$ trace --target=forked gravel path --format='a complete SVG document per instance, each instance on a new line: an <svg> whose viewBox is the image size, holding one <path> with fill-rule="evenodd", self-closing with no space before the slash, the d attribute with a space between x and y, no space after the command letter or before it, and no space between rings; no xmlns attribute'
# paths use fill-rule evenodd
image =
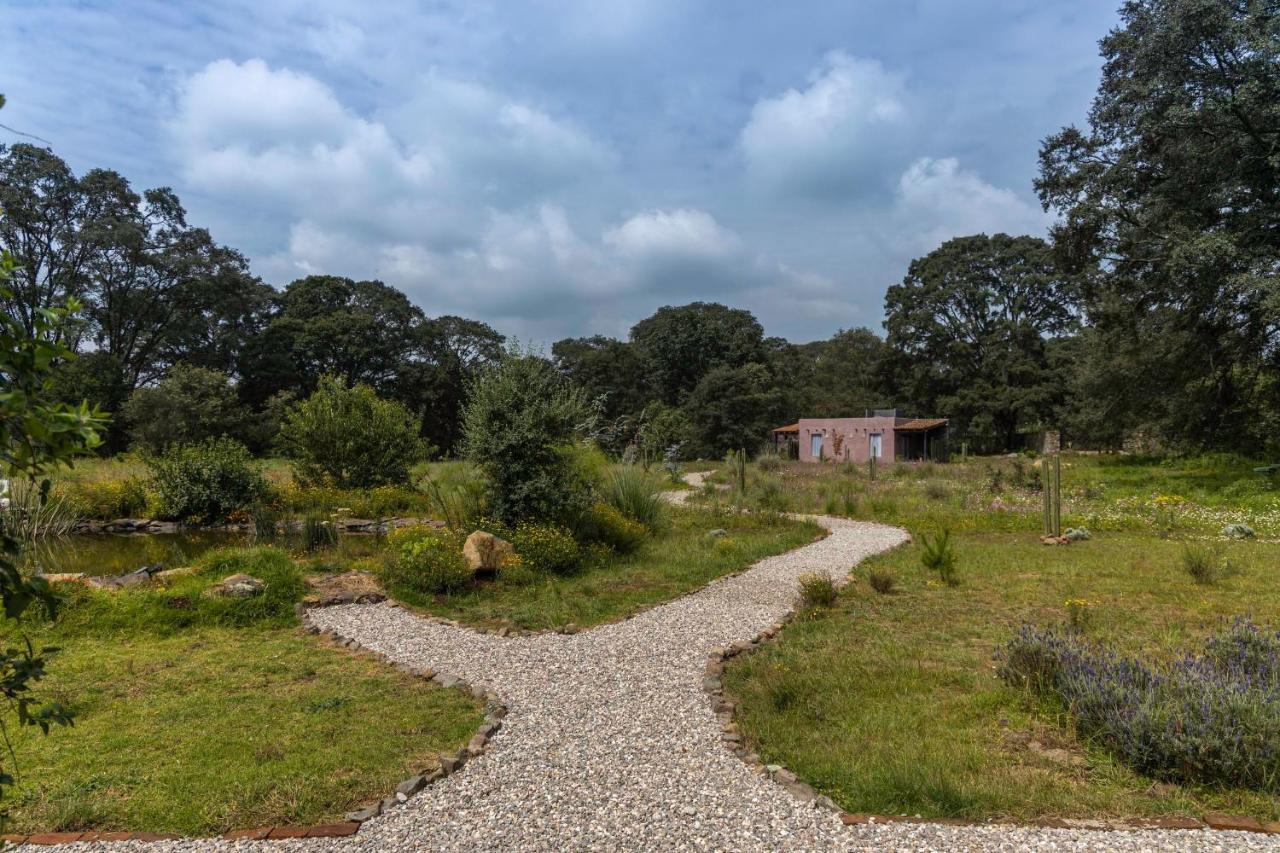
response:
<svg viewBox="0 0 1280 853"><path fill-rule="evenodd" d="M168 842L64 845L68 849L225 850L306 851L511 850L515 851L800 850L1235 850L1270 845L1267 838L1236 833L1176 832L1111 833L1078 830L890 824L844 828L835 813L801 801L745 765L726 746L702 685L703 670L711 650L751 638L779 620L792 606L800 573L825 572L840 581L863 558L901 544L907 535L897 528L825 517L817 519L831 535L628 620L572 635L502 638L428 621L389 605L348 605L312 611L311 620L395 661L436 670L494 690L508 704L509 714L484 754L395 809L367 822L353 838L270 842L230 842L213 839Z"/></svg>

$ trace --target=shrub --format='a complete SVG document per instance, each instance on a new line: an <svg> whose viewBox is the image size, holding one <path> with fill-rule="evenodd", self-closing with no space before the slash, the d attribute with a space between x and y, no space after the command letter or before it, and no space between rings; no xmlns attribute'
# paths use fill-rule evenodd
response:
<svg viewBox="0 0 1280 853"><path fill-rule="evenodd" d="M533 571L560 575L571 573L578 568L581 558L579 546L569 531L561 526L523 522L516 527L511 540L523 563Z"/></svg>
<svg viewBox="0 0 1280 853"><path fill-rule="evenodd" d="M1280 635L1262 632L1243 619L1208 640L1201 655L1189 655L1158 665L1119 654L1114 648L1092 644L1078 635L1024 626L1002 650L998 674L1007 684L1055 699L1069 710L1079 735L1101 743L1134 771L1173 781L1280 791Z"/></svg>
<svg viewBox="0 0 1280 853"><path fill-rule="evenodd" d="M1233 523L1225 526L1222 531L1222 535L1230 539L1244 540L1254 538L1256 534L1253 528L1246 524L1242 523Z"/></svg>
<svg viewBox="0 0 1280 853"><path fill-rule="evenodd" d="M779 481L774 477L763 477L758 482L752 493L753 500L760 509L776 512L784 512L790 509L790 502Z"/></svg>
<svg viewBox="0 0 1280 853"><path fill-rule="evenodd" d="M893 592L896 586L896 579L892 574L885 570L872 568L868 571L868 580L870 585L874 591L880 594L889 594Z"/></svg>
<svg viewBox="0 0 1280 853"><path fill-rule="evenodd" d="M837 589L831 577L823 573L805 573L798 578L801 605L806 608L830 607L835 603L837 596Z"/></svg>
<svg viewBox="0 0 1280 853"><path fill-rule="evenodd" d="M172 367L164 378L153 386L137 388L122 406L121 413L128 425L130 437L139 450L155 453L172 443L190 444L225 436L248 442L253 438L254 416L240 401L235 388L226 374L205 368L180 364Z"/></svg>
<svg viewBox="0 0 1280 853"><path fill-rule="evenodd" d="M765 473L773 473L779 471L785 466L785 462L780 456L775 453L765 453L758 457L756 461L758 470Z"/></svg>
<svg viewBox="0 0 1280 853"><path fill-rule="evenodd" d="M369 386L360 384L348 389L337 377L324 376L312 396L286 410L280 429L279 446L293 461L298 478L305 484L331 483L344 488L365 488L408 483L410 467L427 456L428 449L420 438L421 422L400 402L380 398Z"/></svg>
<svg viewBox="0 0 1280 853"><path fill-rule="evenodd" d="M643 524L625 516L615 506L605 503L596 503L586 515L582 527L582 538L589 542L603 544L615 552L622 554L629 553L641 547L649 531Z"/></svg>
<svg viewBox="0 0 1280 853"><path fill-rule="evenodd" d="M1237 567L1217 549L1189 544L1184 547L1181 558L1183 568L1197 584L1212 585L1238 573Z"/></svg>
<svg viewBox="0 0 1280 853"><path fill-rule="evenodd" d="M394 529L388 536L386 555L382 570L382 581L390 591L405 590L427 595L448 594L463 589L472 582L472 573L462 555L460 537L452 531L424 525Z"/></svg>
<svg viewBox="0 0 1280 853"><path fill-rule="evenodd" d="M248 509L260 501L269 490L264 477L244 445L230 438L218 438L191 445L171 445L163 454L147 457L146 463L151 472L153 486L157 494L159 515L168 519L210 522L226 519L233 511Z"/></svg>
<svg viewBox="0 0 1280 853"><path fill-rule="evenodd" d="M948 586L958 586L960 582L958 572L958 558L951 544L949 530L943 529L941 532L931 537L927 533L920 536L922 548L921 562L926 569L937 572L940 580Z"/></svg>
<svg viewBox="0 0 1280 853"><path fill-rule="evenodd" d="M463 451L481 472L487 505L497 520L512 527L524 521L573 525L593 502L591 486L574 458L573 439L588 420L590 410L581 391L569 385L550 362L536 355L513 352L481 373L473 387L463 414Z"/></svg>
<svg viewBox="0 0 1280 853"><path fill-rule="evenodd" d="M79 514L88 518L106 520L140 516L145 512L147 505L147 496L145 480L139 477L128 477L121 479L73 481L59 484L54 492L63 499Z"/></svg>
<svg viewBox="0 0 1280 853"><path fill-rule="evenodd" d="M611 473L605 495L606 502L627 518L653 529L659 529L665 522L667 505L657 484L637 466L625 466Z"/></svg>

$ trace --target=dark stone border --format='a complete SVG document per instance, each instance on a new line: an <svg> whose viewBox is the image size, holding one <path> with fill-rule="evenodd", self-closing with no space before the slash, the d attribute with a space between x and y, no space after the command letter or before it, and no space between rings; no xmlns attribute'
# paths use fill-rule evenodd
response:
<svg viewBox="0 0 1280 853"><path fill-rule="evenodd" d="M908 816L877 815L845 812L830 798L820 794L782 765L763 763L759 755L746 746L740 729L734 718L737 703L724 692L723 677L725 666L734 657L752 652L760 646L775 639L786 625L796 617L795 611L789 611L781 620L749 640L713 650L705 666L703 688L709 695L712 708L721 724L722 738L728 748L746 763L753 772L770 778L803 802L839 813L842 823L847 826L899 823L963 826L1022 826L1080 830L1137 832L1151 830L1218 830L1280 835L1280 821L1261 821L1252 817L1210 813L1199 819L1181 816L1130 819L1123 821L1047 818L1022 823Z"/></svg>
<svg viewBox="0 0 1280 853"><path fill-rule="evenodd" d="M430 667L419 668L390 661L386 656L364 647L355 640L330 631L323 631L307 619L308 608L299 605L298 613L306 632L353 651L362 650L375 655L401 672L435 683L440 687L457 689L485 702L485 719L465 747L438 754L437 764L401 781L392 794L347 813L343 821L317 825L291 826L287 825L237 829L210 838L230 840L276 840L306 838L335 838L355 835L364 822L400 806L426 787L460 770L468 760L483 754L492 738L501 728L507 709L494 692L469 684L457 677L440 673ZM63 832L2 835L0 839L9 844L52 845L76 842L111 841L159 841L184 839L179 834L119 831Z"/></svg>

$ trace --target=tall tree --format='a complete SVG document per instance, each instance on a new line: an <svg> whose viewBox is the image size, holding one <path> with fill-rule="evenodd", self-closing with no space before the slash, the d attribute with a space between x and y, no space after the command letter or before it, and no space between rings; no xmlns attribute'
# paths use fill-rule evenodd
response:
<svg viewBox="0 0 1280 853"><path fill-rule="evenodd" d="M1070 331L1074 320L1069 282L1055 270L1049 246L1037 237L998 235L955 238L912 264L902 283L889 288L886 295L886 324L891 367L898 389L918 411L950 417L958 434L980 450L995 451L1013 447L1019 427L1036 425L1051 415L1065 390L1066 379L1050 371L1045 338Z"/></svg>
<svg viewBox="0 0 1280 853"><path fill-rule="evenodd" d="M729 451L741 448L753 453L764 443L772 427L776 426L784 415L785 406L781 390L766 366L755 362L737 367L717 367L708 372L688 396L682 408L689 423L690 455L700 458L717 458Z"/></svg>
<svg viewBox="0 0 1280 853"><path fill-rule="evenodd" d="M831 339L807 343L798 347L799 353L809 364L804 390L803 415L809 417L839 417L862 416L866 410L884 405L890 396L882 371L886 357L885 341L867 328L838 331Z"/></svg>
<svg viewBox="0 0 1280 853"><path fill-rule="evenodd" d="M680 307L666 306L631 328L631 340L644 360L649 378L657 398L670 405L678 405L711 370L722 367L736 368L751 363L765 363L769 357L761 325L749 311L731 308L715 303L694 302Z"/></svg>
<svg viewBox="0 0 1280 853"><path fill-rule="evenodd" d="M488 324L455 316L447 315L426 320L418 326L416 347L412 362L403 369L401 386L395 395L422 416L424 437L436 448L447 455L453 453L462 437L461 426L462 412L473 382L482 369L503 359L505 338Z"/></svg>
<svg viewBox="0 0 1280 853"><path fill-rule="evenodd" d="M1044 205L1062 216L1052 235L1056 251L1066 270L1082 274L1084 306L1092 328L1086 361L1086 394L1095 399L1095 421L1119 429L1153 425L1175 443L1256 451L1275 443L1280 417L1280 152L1280 7L1272 0L1132 0L1120 7L1121 24L1102 40L1103 76L1089 116L1089 130L1068 127L1043 143L1037 188Z"/></svg>
<svg viewBox="0 0 1280 853"><path fill-rule="evenodd" d="M129 391L162 375L170 364L193 356L226 363L225 351L239 344L226 336L246 325L260 311L267 289L248 273L246 260L237 253L214 242L207 231L189 226L178 198L170 189L154 189L138 195L118 172L96 169L77 179L63 161L47 149L22 144L0 149L0 207L9 213L0 224L0 245L15 257L16 269L5 311L31 332L40 312L74 298L84 306L77 322L60 328L61 341L72 349L99 352L92 374L104 398L118 397L117 388Z"/></svg>
<svg viewBox="0 0 1280 853"><path fill-rule="evenodd" d="M564 339L552 344L552 354L556 365L562 373L584 390L588 398L601 404L601 415L611 420L626 416L634 416L641 412L650 398L646 378L644 361L634 345L596 334L596 336Z"/></svg>

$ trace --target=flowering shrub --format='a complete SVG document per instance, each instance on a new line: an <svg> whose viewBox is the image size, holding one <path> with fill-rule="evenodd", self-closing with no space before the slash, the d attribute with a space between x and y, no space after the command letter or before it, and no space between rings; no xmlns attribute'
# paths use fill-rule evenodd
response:
<svg viewBox="0 0 1280 853"><path fill-rule="evenodd" d="M1062 702L1070 712L1080 735L1101 743L1132 769L1162 779L1280 791L1280 634L1262 631L1246 620L1238 620L1226 630L1206 640L1204 651L1161 666L1122 655L1112 648L1094 644L1068 632L1024 626L1002 650L998 674L1006 683Z"/></svg>
<svg viewBox="0 0 1280 853"><path fill-rule="evenodd" d="M594 505L586 515L582 524L584 537L588 541L602 544L618 553L629 553L641 546L649 530L639 522L627 517L614 506L602 502Z"/></svg>
<svg viewBox="0 0 1280 853"><path fill-rule="evenodd" d="M569 531L557 525L521 523L516 528L512 536L512 543L525 566L534 571L556 574L569 574L579 567L581 556L579 546Z"/></svg>
<svg viewBox="0 0 1280 853"><path fill-rule="evenodd" d="M458 535L449 530L424 525L396 529L388 535L386 557L382 569L382 581L393 593L398 588L424 594L446 594L463 589L472 579L472 574L463 556Z"/></svg>

